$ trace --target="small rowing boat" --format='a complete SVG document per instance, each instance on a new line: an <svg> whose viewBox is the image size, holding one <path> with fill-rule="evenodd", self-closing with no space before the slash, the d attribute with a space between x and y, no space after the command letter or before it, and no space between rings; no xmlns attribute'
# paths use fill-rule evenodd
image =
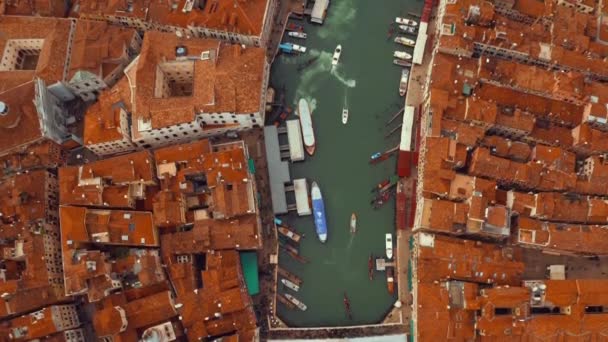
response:
<svg viewBox="0 0 608 342"><path fill-rule="evenodd" d="M356 233L356 232L357 226L356 228L357 222L357 217L355 213L354 212L351 214L350 225L350 232L352 233Z"/></svg>

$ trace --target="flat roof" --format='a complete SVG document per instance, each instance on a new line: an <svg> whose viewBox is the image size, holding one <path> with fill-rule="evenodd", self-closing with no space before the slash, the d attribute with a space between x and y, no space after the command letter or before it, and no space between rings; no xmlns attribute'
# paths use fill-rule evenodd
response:
<svg viewBox="0 0 608 342"><path fill-rule="evenodd" d="M264 130L266 153L266 157L268 165L269 178L271 194L272 204L274 214L284 214L288 212L285 190L285 184L291 180L288 164L287 162L281 160L277 127L273 126L265 126Z"/></svg>

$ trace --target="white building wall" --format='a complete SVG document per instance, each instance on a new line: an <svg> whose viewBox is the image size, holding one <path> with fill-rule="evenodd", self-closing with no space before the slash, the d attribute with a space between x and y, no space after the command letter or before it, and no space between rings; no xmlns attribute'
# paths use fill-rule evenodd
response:
<svg viewBox="0 0 608 342"><path fill-rule="evenodd" d="M140 137L136 142L137 146L146 148L153 147L158 147L189 142L193 140L212 137L235 131L240 131L263 125L263 115L259 112L245 114L225 113L202 113L198 114L193 122L180 124L166 127L159 129L151 129L149 122L145 122L140 120L134 123L134 129L138 130ZM231 125L226 127L221 127L210 129L204 127L210 125Z"/></svg>
<svg viewBox="0 0 608 342"><path fill-rule="evenodd" d="M80 322L76 308L75 304L69 304L67 305L56 305L51 308L52 312L52 317L58 332L59 331L62 331L76 328L80 326Z"/></svg>

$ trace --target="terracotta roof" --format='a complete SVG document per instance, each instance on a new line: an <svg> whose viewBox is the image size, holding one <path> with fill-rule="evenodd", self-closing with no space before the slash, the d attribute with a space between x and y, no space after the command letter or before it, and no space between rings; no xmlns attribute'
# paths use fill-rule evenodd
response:
<svg viewBox="0 0 608 342"><path fill-rule="evenodd" d="M143 185L155 185L152 156L148 150L92 162L81 166L67 166L59 169L60 192L60 200L62 204L97 206L105 206L121 208L133 207L135 194L131 191L131 187Z"/></svg>
<svg viewBox="0 0 608 342"><path fill-rule="evenodd" d="M186 12L182 11L186 3L186 0L180 0L175 3L155 2L148 2L141 0L136 0L128 3L123 0L108 0L104 1L78 0L72 9L72 14L84 17L99 17L103 15L117 17L136 18L158 24L185 28L190 26L257 36L261 35L263 27L268 0L255 0L234 2L227 0L216 0L202 2L204 8L193 7L191 11Z"/></svg>
<svg viewBox="0 0 608 342"><path fill-rule="evenodd" d="M15 0L2 0L0 3L0 14L18 16L37 16L60 17L64 17L67 13L68 8L63 0L39 1Z"/></svg>
<svg viewBox="0 0 608 342"><path fill-rule="evenodd" d="M265 51L260 48L243 48L237 45L229 45L213 39L181 39L172 34L156 32L148 32L144 38L143 46L137 65L133 123L134 123L133 138L138 139L137 119L150 120L153 130L172 125L194 121L194 115L200 112L213 113L227 113L245 114L259 111L261 104L261 95L265 64ZM193 91L191 96L167 97L163 98L155 95L155 85L161 80L157 80L159 64L186 63L191 70ZM189 56L196 56L196 58L177 59L175 49L179 46L185 47ZM204 52L210 52L210 58L205 60L198 58Z"/></svg>
<svg viewBox="0 0 608 342"><path fill-rule="evenodd" d="M59 213L61 225L62 236L65 236L71 243L88 242L113 245L142 246L158 246L159 242L157 230L153 224L152 213L146 212L111 210L97 210L80 207L62 206Z"/></svg>
<svg viewBox="0 0 608 342"><path fill-rule="evenodd" d="M65 58L68 54L68 40L65 38L69 36L70 26L70 21L66 19L31 17L3 16L0 21L0 29L4 34L0 37L0 51L4 51L7 41L13 39L42 39L44 40L37 64L35 70L24 70L0 71L0 91L5 91L32 80L36 76L41 78L49 85L63 79L64 65Z"/></svg>
<svg viewBox="0 0 608 342"><path fill-rule="evenodd" d="M0 91L0 101L9 107L7 115L0 117L0 154L6 154L11 152L18 148L22 148L26 145L42 139L43 135L41 128L37 110L33 102L35 94L35 85L33 81L29 81L13 88ZM0 71L0 79L2 73Z"/></svg>
<svg viewBox="0 0 608 342"><path fill-rule="evenodd" d="M256 223L252 232L250 225L255 222L255 210L252 206L253 179L249 173L248 161L245 156L245 145L241 142L211 147L207 139L191 143L157 149L155 153L157 175L161 181L162 188L154 200L155 221L159 226L168 227L205 220L209 218L216 220L230 220L235 222L219 222L211 224L210 236L204 239L211 239L210 243L225 246L226 242L220 242L218 234L223 231L227 233L233 230L236 223L244 225L232 243L239 246L242 242L249 246L253 242L251 238L259 239ZM205 206L209 209L195 209ZM209 223L201 224L206 227Z"/></svg>
<svg viewBox="0 0 608 342"><path fill-rule="evenodd" d="M84 117L84 127L83 140L86 145L92 145L126 139L130 140L130 135L124 136L121 132L121 128L126 129L128 133L131 127L121 127L120 114L122 110L130 112L129 102L130 94L129 83L127 78L123 77L119 81L112 89L102 92L97 101L93 105L88 108Z"/></svg>
<svg viewBox="0 0 608 342"><path fill-rule="evenodd" d="M67 78L69 81L73 78L77 72L81 72L86 71L98 76L103 79L114 70L123 66L127 63L129 59L128 52L131 42L138 34L134 29L112 26L107 23L97 21L79 20L74 31L73 42L71 49L71 56Z"/></svg>

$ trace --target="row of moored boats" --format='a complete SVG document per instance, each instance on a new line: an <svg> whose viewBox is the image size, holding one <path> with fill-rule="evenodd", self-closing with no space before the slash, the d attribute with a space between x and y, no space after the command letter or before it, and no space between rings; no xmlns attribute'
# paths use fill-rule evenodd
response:
<svg viewBox="0 0 608 342"><path fill-rule="evenodd" d="M395 51L393 56L395 57L393 63L403 67L399 87L399 92L400 96L404 96L407 90L411 64L412 55L404 51ZM395 21L401 31L407 34L415 35L417 32L418 24L415 20L397 17ZM402 36L397 36L394 40L395 43L408 47L415 48L416 40Z"/></svg>

